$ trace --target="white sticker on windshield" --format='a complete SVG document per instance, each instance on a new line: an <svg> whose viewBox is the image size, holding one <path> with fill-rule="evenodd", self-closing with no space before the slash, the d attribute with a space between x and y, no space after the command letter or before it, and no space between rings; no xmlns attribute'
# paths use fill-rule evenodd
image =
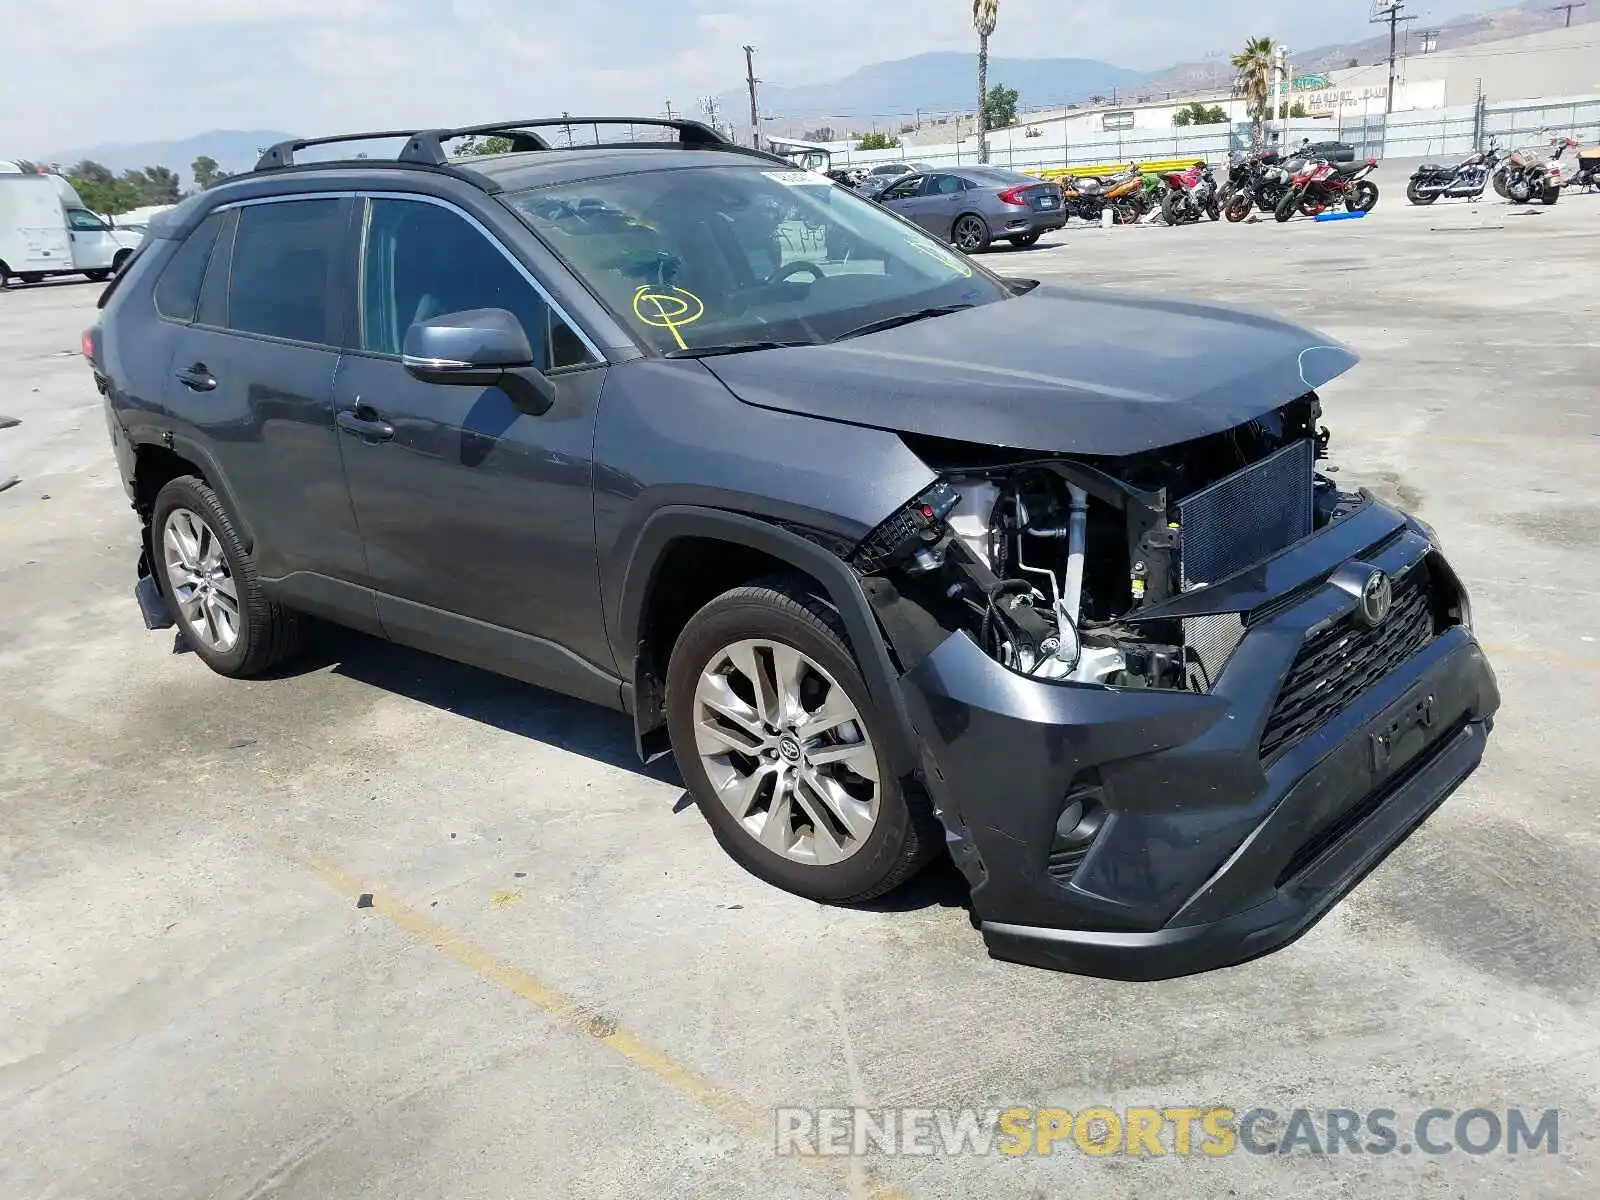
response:
<svg viewBox="0 0 1600 1200"><path fill-rule="evenodd" d="M832 186L832 181L824 176L817 175L804 171L768 171L762 173L767 177L787 186Z"/></svg>

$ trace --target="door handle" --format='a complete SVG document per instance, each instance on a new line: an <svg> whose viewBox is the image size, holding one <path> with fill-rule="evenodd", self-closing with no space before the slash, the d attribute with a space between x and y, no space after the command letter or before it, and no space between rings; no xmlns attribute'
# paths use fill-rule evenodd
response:
<svg viewBox="0 0 1600 1200"><path fill-rule="evenodd" d="M176 371L176 378L185 386L195 391L208 392L215 389L217 385L217 381L209 372L208 368L202 363L196 363L188 368Z"/></svg>
<svg viewBox="0 0 1600 1200"><path fill-rule="evenodd" d="M380 418L372 410L363 406L355 410L342 410L336 414L336 424L342 430L353 435L366 442L373 443L392 440L395 435L394 426Z"/></svg>

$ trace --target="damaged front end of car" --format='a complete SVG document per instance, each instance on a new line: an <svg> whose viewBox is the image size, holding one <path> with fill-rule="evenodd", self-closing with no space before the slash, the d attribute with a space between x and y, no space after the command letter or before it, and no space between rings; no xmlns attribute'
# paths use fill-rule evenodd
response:
<svg viewBox="0 0 1600 1200"><path fill-rule="evenodd" d="M1241 424L1174 445L1119 456L1028 452L903 433L904 442L939 478L864 540L850 557L895 659L928 790L946 826L953 856L972 884L974 912L996 957L1134 980L1172 976L1248 959L1293 940L1389 852L1476 766L1499 699L1492 674L1471 633L1467 596L1425 527L1317 470L1330 445L1316 394L1312 391Z"/></svg>

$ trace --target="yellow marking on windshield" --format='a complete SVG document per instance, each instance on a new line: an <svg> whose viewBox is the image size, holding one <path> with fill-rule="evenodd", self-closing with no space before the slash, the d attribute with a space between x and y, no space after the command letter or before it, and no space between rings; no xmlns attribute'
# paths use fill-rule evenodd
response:
<svg viewBox="0 0 1600 1200"><path fill-rule="evenodd" d="M705 307L699 297L684 289L676 287L661 288L642 284L634 293L632 307L635 316L644 325L655 328L665 328L671 333L679 349L688 349L679 331L680 327L694 323L704 315Z"/></svg>

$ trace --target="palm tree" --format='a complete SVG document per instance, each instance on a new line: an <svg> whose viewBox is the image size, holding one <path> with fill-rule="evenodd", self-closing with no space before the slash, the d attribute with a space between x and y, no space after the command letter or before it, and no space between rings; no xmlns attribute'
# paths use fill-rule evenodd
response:
<svg viewBox="0 0 1600 1200"><path fill-rule="evenodd" d="M1264 122L1270 102L1274 56L1273 41L1270 37L1249 38L1242 52L1232 56L1231 62L1236 71L1235 94L1245 99L1252 123L1252 145L1258 149L1262 146L1264 134Z"/></svg>
<svg viewBox="0 0 1600 1200"><path fill-rule="evenodd" d="M998 15L998 0L972 0L973 23L979 38L978 71L978 103L977 126L979 145L979 162L988 163L987 130L987 91L988 41L996 27Z"/></svg>

